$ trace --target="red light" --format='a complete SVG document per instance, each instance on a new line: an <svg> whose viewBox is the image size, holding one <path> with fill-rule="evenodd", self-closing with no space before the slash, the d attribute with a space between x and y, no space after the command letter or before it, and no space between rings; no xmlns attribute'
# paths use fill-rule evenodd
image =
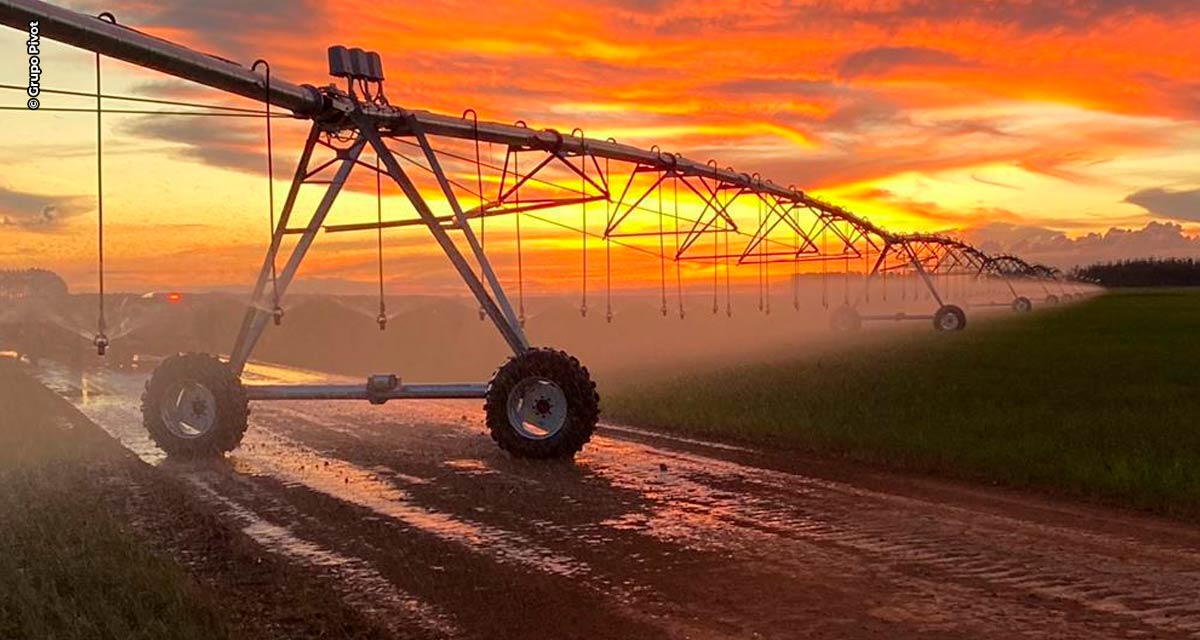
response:
<svg viewBox="0 0 1200 640"><path fill-rule="evenodd" d="M181 293L176 292L172 292L167 295L168 301L172 303L178 303L182 301L183 297Z"/></svg>

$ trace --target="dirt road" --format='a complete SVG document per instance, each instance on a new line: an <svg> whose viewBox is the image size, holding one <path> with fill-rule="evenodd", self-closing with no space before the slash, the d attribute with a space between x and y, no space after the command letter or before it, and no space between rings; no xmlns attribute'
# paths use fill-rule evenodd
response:
<svg viewBox="0 0 1200 640"><path fill-rule="evenodd" d="M1149 518L989 490L877 473L607 425L574 464L525 463L508 457L484 434L478 402L393 403L379 409L355 403L262 403L252 406L251 427L243 446L223 462L182 464L165 460L141 431L138 399L144 378L133 372L73 372L48 362L35 374L145 461L184 480L196 495L269 551L324 579L349 603L403 637L492 638L800 638L852 637L1015 638L1200 637L1200 530ZM256 367L258 378L298 380L304 372Z"/></svg>

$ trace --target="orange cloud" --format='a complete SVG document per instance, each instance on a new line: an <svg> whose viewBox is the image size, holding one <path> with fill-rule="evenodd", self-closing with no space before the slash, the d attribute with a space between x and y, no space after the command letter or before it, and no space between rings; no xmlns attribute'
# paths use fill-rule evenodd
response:
<svg viewBox="0 0 1200 640"><path fill-rule="evenodd" d="M1044 225L1075 232L1102 230L1114 222L1162 216L1125 202L1130 193L1190 192L1198 179L1162 168L1166 156L1187 165L1200 138L1200 84L1193 78L1200 42L1188 35L1200 27L1200 6L1189 0L1067 0L1061 2L922 0L804 0L770 5L614 0L389 3L273 0L261 3L139 0L115 3L122 23L239 61L269 58L278 77L316 84L326 83L324 47L337 42L380 50L384 56L390 98L398 105L455 114L474 106L486 120L526 120L533 127L582 128L592 135L661 148L826 193L903 228L942 228L968 217ZM113 116L115 132L130 151L159 154L190 169L172 179L192 181L195 189L219 195L231 172L260 179L265 170L261 121L198 122ZM539 254L529 264L553 272L548 288L574 264L579 242L569 233L531 221ZM314 253L311 273L357 277L369 272L370 242L349 237L337 240L337 254ZM210 282L237 280L232 265L243 259L253 268L252 250L226 244L224 227L205 218L193 241L222 256L220 273L202 271ZM250 104L149 76L114 64L114 73L149 95ZM287 176L304 133L304 123L279 122L277 176ZM261 226L262 196L242 194L213 218ZM397 259L436 260L420 234L395 234ZM13 168L10 192L35 192L36 172L9 156L0 165ZM340 220L370 218L369 198L337 210ZM631 282L653 282L657 267L653 261L623 273ZM112 185L143 184L145 170L128 168ZM502 265L512 261L512 243L498 240L492 247ZM458 182L471 183L474 171L458 162L448 166ZM373 193L373 180L365 174L351 185L359 197ZM180 208L148 194L147 206L161 212ZM900 181L913 192L900 197L868 197L894 189ZM1011 169L1000 181L981 176L991 166ZM411 215L393 195L390 215ZM76 76L89 78L86 59L80 56ZM178 223L195 212L173 212L166 219ZM574 220L576 208L546 214ZM1012 199L988 202L1000 188ZM24 256L0 256L5 265ZM79 140L82 154L92 141Z"/></svg>

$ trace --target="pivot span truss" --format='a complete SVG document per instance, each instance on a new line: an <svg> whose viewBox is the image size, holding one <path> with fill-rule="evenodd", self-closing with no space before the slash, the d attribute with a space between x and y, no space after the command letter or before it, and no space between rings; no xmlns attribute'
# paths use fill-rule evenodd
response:
<svg viewBox="0 0 1200 640"><path fill-rule="evenodd" d="M228 363L195 354L168 359L153 373L143 408L147 429L168 453L193 455L226 451L237 445L245 428L248 400L315 399L365 399L373 403L412 398L485 398L489 428L500 445L516 455L547 457L572 456L589 439L598 415L598 398L586 369L564 353L531 347L525 334L523 294L514 308L486 254L487 221L499 216L530 216L579 232L584 246L585 291L579 311L587 315L587 242L636 243L637 238L657 238L666 313L666 263L708 262L713 266L714 291L722 264L725 268L727 297L730 266L767 264L808 262L862 264L868 298L871 278L910 273L921 282L936 305L936 314L901 317L932 319L941 330L961 329L966 321L960 308L945 303L937 279L949 286L956 278L1011 277L1011 260L990 258L962 242L942 236L892 233L855 214L789 186L654 148L647 150L575 131L535 130L522 123L481 122L472 110L457 117L395 107L384 95L382 66L376 54L331 47L331 74L346 80L346 88L299 85L271 77L269 66L259 62L249 69L116 24L33 0L0 0L0 23L24 30L35 22L42 36L101 54L282 108L312 123ZM283 320L282 300L319 233L373 231L406 226L425 226L514 354L488 384L407 384L394 375L372 375L364 385L243 385L240 377L268 323ZM380 191L385 177L403 193L416 217L383 220L381 208L374 221L332 225L328 214L356 170L372 174ZM300 210L298 195L304 185L321 185L324 193L313 210ZM579 211L579 226L565 221L569 211ZM840 312L865 320L849 304ZM294 238L290 251L283 250L287 237ZM387 323L381 301L380 329Z"/></svg>

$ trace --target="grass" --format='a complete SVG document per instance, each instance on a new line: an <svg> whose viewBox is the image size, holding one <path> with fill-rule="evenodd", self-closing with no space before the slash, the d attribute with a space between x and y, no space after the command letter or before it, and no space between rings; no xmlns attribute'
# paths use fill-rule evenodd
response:
<svg viewBox="0 0 1200 640"><path fill-rule="evenodd" d="M0 638L104 639L109 638L221 638L229 636L216 608L178 565L149 551L110 514L96 489L103 480L96 471L104 443L80 433L49 403L48 392L19 377L12 364L0 361Z"/></svg>
<svg viewBox="0 0 1200 640"><path fill-rule="evenodd" d="M1200 290L1118 292L1066 307L1039 311L1030 315L978 322L960 335L914 333L767 364L746 364L664 380L639 380L609 390L604 402L605 418L847 458L890 467L1066 493L1192 519L1200 516Z"/></svg>

